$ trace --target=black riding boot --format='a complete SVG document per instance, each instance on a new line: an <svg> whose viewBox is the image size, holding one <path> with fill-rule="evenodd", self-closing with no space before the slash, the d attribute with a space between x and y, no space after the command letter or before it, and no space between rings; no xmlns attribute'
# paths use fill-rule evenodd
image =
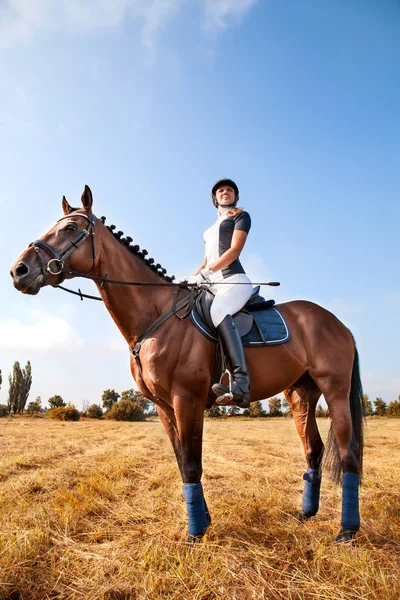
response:
<svg viewBox="0 0 400 600"><path fill-rule="evenodd" d="M243 347L241 338L231 315L227 315L217 328L222 344L223 348L227 355L229 360L233 380L232 384L233 402L238 406L242 408L247 408L250 404L250 391L248 371L245 360ZM215 394L219 397L230 393L229 387L225 386L220 383L216 383L212 387Z"/></svg>

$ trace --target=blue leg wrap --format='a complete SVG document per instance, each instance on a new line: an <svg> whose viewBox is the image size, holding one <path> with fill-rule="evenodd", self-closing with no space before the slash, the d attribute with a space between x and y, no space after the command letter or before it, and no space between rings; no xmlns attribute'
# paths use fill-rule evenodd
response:
<svg viewBox="0 0 400 600"><path fill-rule="evenodd" d="M211 526L211 518L206 502L204 498L204 504L206 516L206 518L207 528L210 524Z"/></svg>
<svg viewBox="0 0 400 600"><path fill-rule="evenodd" d="M305 480L302 507L303 512L309 516L313 516L317 514L319 508L319 504L321 480L321 474L319 470L309 468L302 478Z"/></svg>
<svg viewBox="0 0 400 600"><path fill-rule="evenodd" d="M341 524L343 529L358 530L360 527L359 498L359 483L360 479L358 474L345 472L343 476L342 493L342 519Z"/></svg>
<svg viewBox="0 0 400 600"><path fill-rule="evenodd" d="M186 501L188 517L188 530L189 536L198 537L202 536L207 528L210 520L209 514L206 505L203 494L202 483L197 483L195 484L183 484L183 488L184 496Z"/></svg>

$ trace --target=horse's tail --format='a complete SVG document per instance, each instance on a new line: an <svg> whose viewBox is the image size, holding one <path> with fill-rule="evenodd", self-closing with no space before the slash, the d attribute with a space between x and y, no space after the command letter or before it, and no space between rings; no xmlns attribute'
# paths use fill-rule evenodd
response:
<svg viewBox="0 0 400 600"><path fill-rule="evenodd" d="M363 389L360 375L359 358L357 348L355 348L355 355L353 364L350 395L349 398L353 432L352 441L352 449L358 461L358 465L360 480L362 476L363 462L363 436L364 414ZM337 441L334 432L332 424L331 424L326 445L324 461L324 465L329 471L334 482L338 483L341 481L342 471Z"/></svg>

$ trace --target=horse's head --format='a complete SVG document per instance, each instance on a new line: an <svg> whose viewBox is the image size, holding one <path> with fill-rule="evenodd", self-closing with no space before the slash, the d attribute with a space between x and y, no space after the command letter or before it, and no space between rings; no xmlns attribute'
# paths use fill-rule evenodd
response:
<svg viewBox="0 0 400 600"><path fill-rule="evenodd" d="M92 212L92 192L86 185L81 198L82 209L75 209L70 206L65 197L61 200L64 216L45 234L39 239L31 243L27 249L17 258L10 272L15 288L24 293L34 295L38 293L41 287L58 284L72 275L64 273L65 268L82 273L88 273L93 269L96 261L96 249L94 231L94 226L96 219Z"/></svg>

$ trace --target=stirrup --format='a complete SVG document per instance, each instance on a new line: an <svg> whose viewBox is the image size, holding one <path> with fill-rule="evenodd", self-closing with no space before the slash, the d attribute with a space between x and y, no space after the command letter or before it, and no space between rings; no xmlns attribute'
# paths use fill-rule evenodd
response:
<svg viewBox="0 0 400 600"><path fill-rule="evenodd" d="M215 402L215 406L231 406L233 405L239 407L237 408L245 409L249 408L250 404L250 399L247 400L241 399L237 396L229 392L219 396Z"/></svg>
<svg viewBox="0 0 400 600"><path fill-rule="evenodd" d="M221 376L218 384L214 384L212 388L215 394L214 387L221 386L226 389L226 387L223 383L223 379L225 375L228 375L229 386L228 387L228 391L219 395L215 401L215 405L220 406L224 406L233 404L243 409L248 408L250 404L250 400L239 399L239 397L233 393L233 384L234 380L231 372L227 369L225 369Z"/></svg>
<svg viewBox="0 0 400 600"><path fill-rule="evenodd" d="M214 385L220 385L226 388L227 386L224 385L223 380L226 374L228 376L228 391L217 398L215 404L218 405L222 402L231 402L234 398L232 387L233 382L233 378L231 372L226 368L224 372L222 373L218 384L213 384L212 388L215 394Z"/></svg>

